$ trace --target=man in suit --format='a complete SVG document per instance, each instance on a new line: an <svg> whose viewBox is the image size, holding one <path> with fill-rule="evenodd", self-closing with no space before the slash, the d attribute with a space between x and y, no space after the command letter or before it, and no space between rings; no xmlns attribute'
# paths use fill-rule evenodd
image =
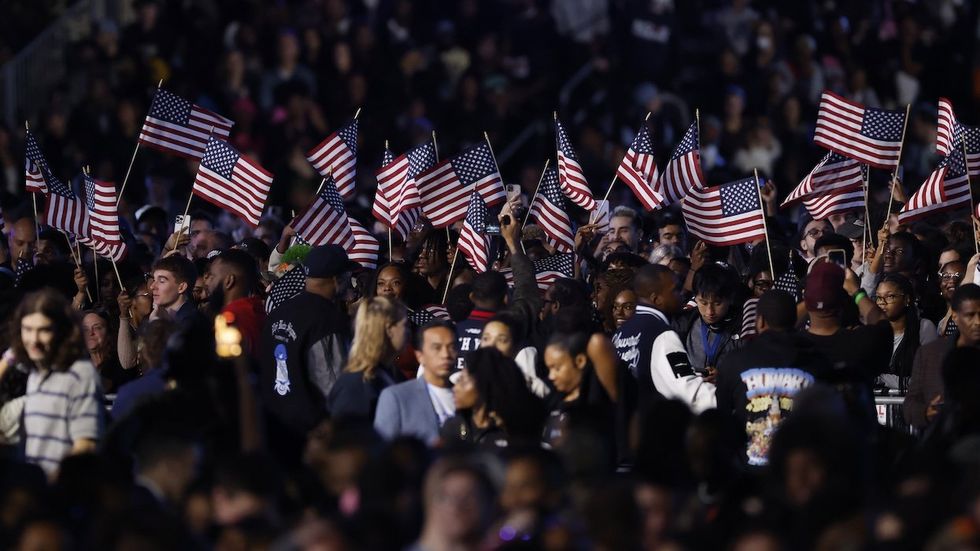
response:
<svg viewBox="0 0 980 551"><path fill-rule="evenodd" d="M941 338L919 348L915 356L907 394L904 401L903 411L906 421L918 428L924 428L932 422L940 411L944 402L943 364L953 348L980 347L980 286L968 283L958 287L953 295L951 302L953 320L959 329L958 335Z"/></svg>
<svg viewBox="0 0 980 551"><path fill-rule="evenodd" d="M455 406L449 376L455 368L457 356L456 335L451 324L437 321L422 327L417 334L416 357L423 370L419 378L385 388L380 394L375 417L374 427L383 437L390 440L402 436L415 437L431 445L436 441L442 424L455 414Z"/></svg>

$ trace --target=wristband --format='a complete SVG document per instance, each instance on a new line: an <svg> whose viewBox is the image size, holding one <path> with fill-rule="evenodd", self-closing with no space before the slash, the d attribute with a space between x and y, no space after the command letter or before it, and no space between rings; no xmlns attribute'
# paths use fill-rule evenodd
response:
<svg viewBox="0 0 980 551"><path fill-rule="evenodd" d="M868 298L868 294L862 289L861 289L853 296L855 304L858 305L860 302L862 298Z"/></svg>

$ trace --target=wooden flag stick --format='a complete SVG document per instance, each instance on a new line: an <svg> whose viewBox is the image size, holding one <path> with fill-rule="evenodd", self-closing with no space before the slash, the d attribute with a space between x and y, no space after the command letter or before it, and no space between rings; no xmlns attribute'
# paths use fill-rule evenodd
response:
<svg viewBox="0 0 980 551"><path fill-rule="evenodd" d="M460 253L457 244L450 270L447 276L446 288L445 288L441 304L445 304L451 285L452 281L452 276L456 262Z"/></svg>
<svg viewBox="0 0 980 551"><path fill-rule="evenodd" d="M863 243L861 264L864 265L867 253L870 225L870 219L868 203L869 194L868 191L869 184L868 179L869 171L863 167L862 172L864 199L864 206L865 222L864 224L862 241Z"/></svg>
<svg viewBox="0 0 980 551"><path fill-rule="evenodd" d="M141 142L137 138L137 143L135 147L123 181L119 190L116 206L118 207L121 202L122 197L133 167L134 165L135 159L140 148ZM158 83L158 90L162 87L163 79L160 79ZM144 119L144 126L145 124L146 116Z"/></svg>
<svg viewBox="0 0 980 551"><path fill-rule="evenodd" d="M361 110L360 106L356 111L353 118L356 120L358 117L361 111Z"/></svg>
<svg viewBox="0 0 980 551"><path fill-rule="evenodd" d="M528 206L528 211L526 214L523 222L521 228L523 230L527 223L529 218L532 206L540 188L540 186L547 171L551 159L547 159L538 182L537 186Z"/></svg>
<svg viewBox="0 0 980 551"><path fill-rule="evenodd" d="M759 184L758 170L754 168L754 176L756 185L755 185L758 197L763 222L766 248L771 275L774 282L777 278L777 275L774 269L774 265L772 260L770 244L769 245L767 225L764 207L764 203L761 194L761 188Z"/></svg>
<svg viewBox="0 0 980 551"><path fill-rule="evenodd" d="M194 195L193 188L192 188L185 206L185 209L181 221L181 225L178 230L177 234L172 251L176 251L179 245L179 241L183 234L184 230L184 222L187 218L192 199ZM189 229L189 222L187 225Z"/></svg>
<svg viewBox="0 0 980 551"><path fill-rule="evenodd" d="M96 294L96 300L101 302L100 289L100 282L98 264L98 253L93 249L93 263L95 284ZM79 245L79 255L81 259L81 250ZM78 243L76 239L76 244Z"/></svg>
<svg viewBox="0 0 980 551"><path fill-rule="evenodd" d="M901 160L908 120L910 113L911 104L907 104L906 113L901 138L896 167L893 172L890 187L890 193L889 200L882 228L887 227L889 219L891 215L891 209L894 198L894 191L898 175L898 171L901 166Z"/></svg>
<svg viewBox="0 0 980 551"><path fill-rule="evenodd" d="M40 235L40 220L38 212L37 201L36 193L31 192L33 206L35 222L35 227L36 235ZM25 130L30 131L29 122L25 120Z"/></svg>
<svg viewBox="0 0 980 551"><path fill-rule="evenodd" d="M977 216L975 203L973 195L972 184L970 177L970 167L967 155L966 141L965 138L962 142L964 161L964 166L967 179L967 186L970 198L970 215L971 225L975 227L976 223L975 221ZM980 243L977 242L976 233L974 230L973 240L975 245L975 252L980 254Z"/></svg>
<svg viewBox="0 0 980 551"><path fill-rule="evenodd" d="M36 235L40 235L40 220L38 212L37 199L36 193L31 193L32 198L34 213L35 221L35 225Z"/></svg>
<svg viewBox="0 0 980 551"><path fill-rule="evenodd" d="M495 166L497 170L499 174L500 169L496 159L495 156L489 137L487 132L484 132L484 136L490 150L491 156L493 158Z"/></svg>
<svg viewBox="0 0 980 551"><path fill-rule="evenodd" d="M70 238L66 231L61 230L61 232L65 237L66 241L69 246L69 250L70 254L78 269L82 269L81 261L75 256L75 251ZM89 301L94 302L87 285L85 288L86 295Z"/></svg>
<svg viewBox="0 0 980 551"><path fill-rule="evenodd" d="M390 225L387 229L388 241L389 257L389 263L393 261L392 231Z"/></svg>
<svg viewBox="0 0 980 551"><path fill-rule="evenodd" d="M436 164L437 163L439 162L439 155L437 142L436 137L436 133L434 129L431 133L434 150Z"/></svg>
<svg viewBox="0 0 980 551"><path fill-rule="evenodd" d="M126 290L122 280L115 260L110 258L111 263L119 284L121 292L126 292Z"/></svg>

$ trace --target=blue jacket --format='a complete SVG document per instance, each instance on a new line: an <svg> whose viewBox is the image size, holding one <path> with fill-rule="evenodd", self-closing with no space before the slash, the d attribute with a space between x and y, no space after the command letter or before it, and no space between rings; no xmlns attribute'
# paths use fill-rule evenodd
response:
<svg viewBox="0 0 980 551"><path fill-rule="evenodd" d="M378 402L374 420L375 431L388 440L404 436L417 438L430 445L438 439L440 427L436 413L431 401L425 380L419 376L419 378L390 386L382 390Z"/></svg>

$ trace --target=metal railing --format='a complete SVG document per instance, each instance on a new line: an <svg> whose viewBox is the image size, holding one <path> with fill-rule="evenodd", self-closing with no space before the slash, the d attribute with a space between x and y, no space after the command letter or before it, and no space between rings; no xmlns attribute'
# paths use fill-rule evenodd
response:
<svg viewBox="0 0 980 551"><path fill-rule="evenodd" d="M50 98L52 91L59 86L68 85L69 103L74 104L83 91L65 81L68 76L69 50L70 46L91 33L95 22L104 19L119 21L126 0L80 0L72 5L14 57L0 68L0 107L3 119L9 126L13 127L36 115Z"/></svg>

